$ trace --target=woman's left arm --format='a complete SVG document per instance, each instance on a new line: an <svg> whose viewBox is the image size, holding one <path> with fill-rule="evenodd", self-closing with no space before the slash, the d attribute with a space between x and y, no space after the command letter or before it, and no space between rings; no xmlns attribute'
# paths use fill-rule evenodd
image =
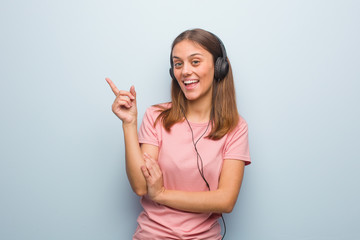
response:
<svg viewBox="0 0 360 240"><path fill-rule="evenodd" d="M240 189L244 172L245 162L240 160L225 159L224 161L219 181L218 189L209 191L203 191L195 192L172 190L165 189L163 185L162 173L158 163L149 156L145 154L145 162L146 166L142 166L142 171L147 181L148 195L152 200L160 204L180 210L192 212L206 212L227 213L231 212L236 202Z"/></svg>

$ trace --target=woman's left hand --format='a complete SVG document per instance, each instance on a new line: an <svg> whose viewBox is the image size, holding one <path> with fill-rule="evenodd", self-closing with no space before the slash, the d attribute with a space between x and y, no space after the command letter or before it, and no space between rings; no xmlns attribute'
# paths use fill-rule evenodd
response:
<svg viewBox="0 0 360 240"><path fill-rule="evenodd" d="M145 165L141 167L142 172L146 180L147 184L147 194L151 200L155 201L156 202L161 195L165 190L163 183L162 171L161 170L159 164L146 153L144 155Z"/></svg>

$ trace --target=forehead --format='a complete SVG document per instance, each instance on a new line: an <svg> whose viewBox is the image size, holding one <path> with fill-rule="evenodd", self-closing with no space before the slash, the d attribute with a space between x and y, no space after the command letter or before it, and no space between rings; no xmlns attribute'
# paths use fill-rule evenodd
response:
<svg viewBox="0 0 360 240"><path fill-rule="evenodd" d="M211 55L211 53L209 52L199 44L190 40L183 40L175 45L172 52L172 56L180 57L181 58L185 58L190 56L196 53L198 53L206 57L212 56Z"/></svg>

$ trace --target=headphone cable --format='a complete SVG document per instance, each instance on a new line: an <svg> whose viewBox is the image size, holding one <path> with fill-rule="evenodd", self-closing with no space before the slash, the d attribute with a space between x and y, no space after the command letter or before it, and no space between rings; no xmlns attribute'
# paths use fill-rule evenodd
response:
<svg viewBox="0 0 360 240"><path fill-rule="evenodd" d="M210 192L210 186L206 179L204 175L203 162L201 157L197 149L197 144L202 137L204 136L208 129L210 125L210 119L207 126L203 134L199 137L197 141L195 142L194 138L194 134L191 126L183 111L184 116L185 119L191 131L193 145L197 154L197 165L199 172L207 187ZM225 238L226 232L226 224L222 214L220 214L221 217L223 222L224 228L224 233L221 239L223 240ZM201 165L199 167L199 160L200 158L200 163ZM182 109L180 110L184 111Z"/></svg>

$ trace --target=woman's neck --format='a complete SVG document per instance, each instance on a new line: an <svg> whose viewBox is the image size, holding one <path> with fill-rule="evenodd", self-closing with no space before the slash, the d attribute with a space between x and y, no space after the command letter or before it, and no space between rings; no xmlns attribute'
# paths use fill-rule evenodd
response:
<svg viewBox="0 0 360 240"><path fill-rule="evenodd" d="M210 120L211 106L211 101L200 101L202 102L195 101L197 102L188 101L187 104L187 111L186 116L189 121L195 123L204 123L209 121Z"/></svg>

